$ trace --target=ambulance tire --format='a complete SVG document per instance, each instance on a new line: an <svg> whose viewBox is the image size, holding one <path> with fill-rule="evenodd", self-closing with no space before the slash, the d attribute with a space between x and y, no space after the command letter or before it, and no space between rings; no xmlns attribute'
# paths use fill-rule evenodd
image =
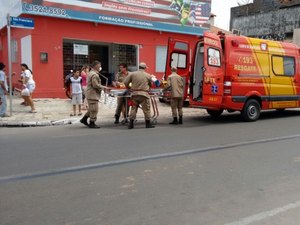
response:
<svg viewBox="0 0 300 225"><path fill-rule="evenodd" d="M241 115L244 121L251 122L253 122L257 120L260 116L261 109L260 105L258 101L254 99L249 99L244 106L243 110L241 111Z"/></svg>
<svg viewBox="0 0 300 225"><path fill-rule="evenodd" d="M217 118L223 113L223 109L219 110L213 110L207 109L207 113L213 118L216 119Z"/></svg>

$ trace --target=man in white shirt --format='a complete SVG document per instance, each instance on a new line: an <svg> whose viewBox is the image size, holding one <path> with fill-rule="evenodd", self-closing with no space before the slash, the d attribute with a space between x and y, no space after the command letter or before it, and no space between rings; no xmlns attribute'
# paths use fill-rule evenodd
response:
<svg viewBox="0 0 300 225"><path fill-rule="evenodd" d="M76 104L78 107L78 116L82 115L81 111L82 97L82 78L78 75L80 75L80 71L78 70L74 70L73 76L71 77L70 78L72 93L72 97L73 113L70 114L70 116L75 116L76 114Z"/></svg>
<svg viewBox="0 0 300 225"><path fill-rule="evenodd" d="M1 61L0 63L0 96L2 104L0 106L0 117L7 117L8 115L6 113L7 107L7 103L6 96L8 93L8 88L6 76L4 70L5 70L5 66Z"/></svg>

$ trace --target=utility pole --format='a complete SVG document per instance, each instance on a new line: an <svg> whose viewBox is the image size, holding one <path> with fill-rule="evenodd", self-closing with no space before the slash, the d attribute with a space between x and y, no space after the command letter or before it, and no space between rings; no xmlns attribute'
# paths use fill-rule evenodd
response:
<svg viewBox="0 0 300 225"><path fill-rule="evenodd" d="M10 15L8 12L7 17L7 32L8 50L8 65L9 83L9 94L10 110L10 114L8 115L12 116L12 67L11 50L11 32Z"/></svg>

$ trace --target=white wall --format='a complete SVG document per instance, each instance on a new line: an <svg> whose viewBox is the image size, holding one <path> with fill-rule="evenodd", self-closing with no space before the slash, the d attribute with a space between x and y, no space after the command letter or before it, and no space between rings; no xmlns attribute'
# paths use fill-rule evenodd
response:
<svg viewBox="0 0 300 225"><path fill-rule="evenodd" d="M300 28L296 29L294 29L293 38L293 43L297 44L300 48Z"/></svg>
<svg viewBox="0 0 300 225"><path fill-rule="evenodd" d="M31 35L29 35L22 38L21 39L21 63L23 63L27 64L30 69L32 69L32 42Z"/></svg>

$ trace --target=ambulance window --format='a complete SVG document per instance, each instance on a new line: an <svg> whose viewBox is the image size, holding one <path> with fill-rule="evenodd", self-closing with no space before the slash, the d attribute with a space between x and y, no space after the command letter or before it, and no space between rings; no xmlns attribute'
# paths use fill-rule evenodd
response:
<svg viewBox="0 0 300 225"><path fill-rule="evenodd" d="M187 51L188 49L188 44L187 43L177 42L176 41L174 48L179 50L183 50Z"/></svg>
<svg viewBox="0 0 300 225"><path fill-rule="evenodd" d="M285 75L290 76L294 76L295 74L295 62L293 57L284 57L284 67Z"/></svg>
<svg viewBox="0 0 300 225"><path fill-rule="evenodd" d="M208 51L208 65L213 66L215 66L220 67L221 65L220 51L216 49L213 48L209 48Z"/></svg>
<svg viewBox="0 0 300 225"><path fill-rule="evenodd" d="M295 61L294 57L280 56L272 56L272 65L275 76L276 75L294 76L295 74Z"/></svg>
<svg viewBox="0 0 300 225"><path fill-rule="evenodd" d="M186 54L178 53L172 53L171 58L171 67L175 67L179 68L184 69L187 67L187 56Z"/></svg>

